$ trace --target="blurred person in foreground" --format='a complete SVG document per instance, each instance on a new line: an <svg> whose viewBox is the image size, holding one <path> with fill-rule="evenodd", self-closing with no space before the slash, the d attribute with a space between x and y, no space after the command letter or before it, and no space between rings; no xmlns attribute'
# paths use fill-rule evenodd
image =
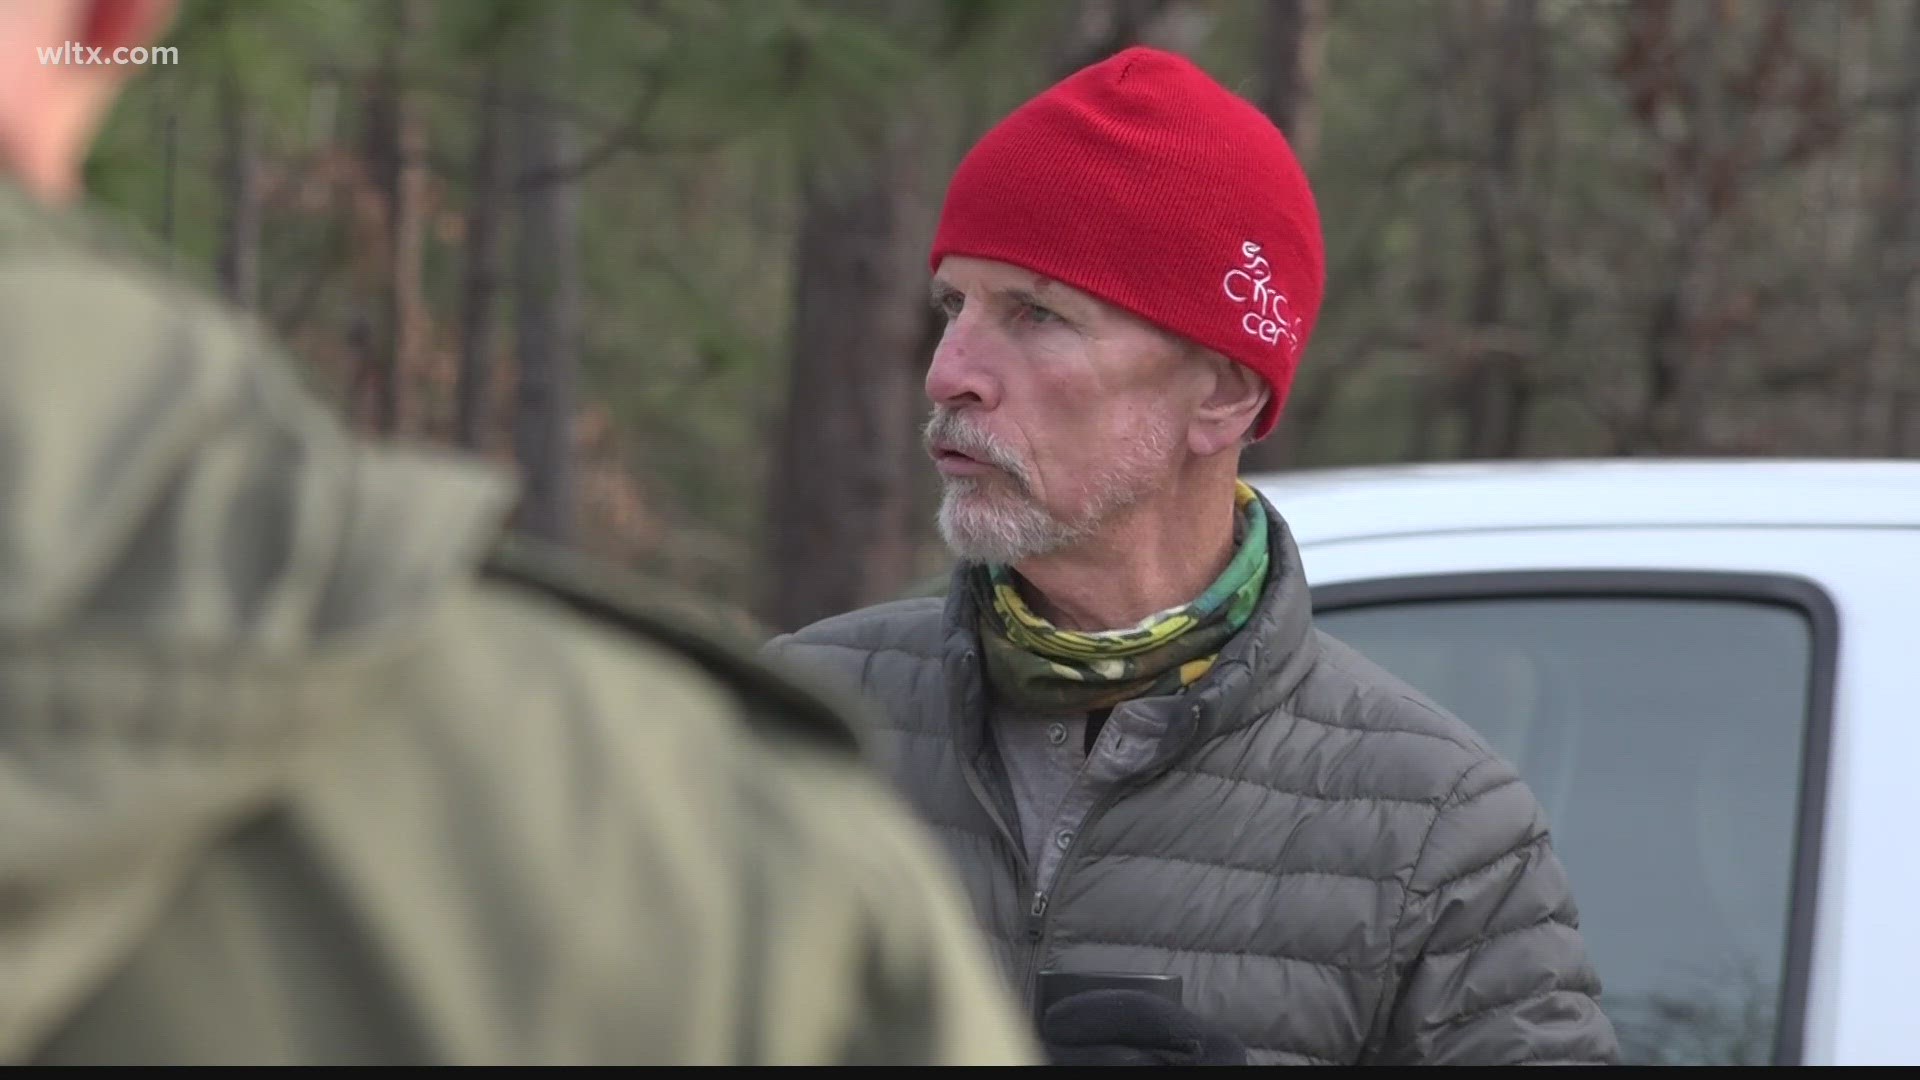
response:
<svg viewBox="0 0 1920 1080"><path fill-rule="evenodd" d="M0 1060L12 1064L1021 1064L1039 1059L934 844L867 763L856 721L738 655L627 603L615 585L517 555L498 536L509 488L473 463L357 443L299 387L272 343L218 301L140 258L76 208L81 160L131 66L40 64L35 50L74 42L102 53L155 41L173 12L152 0L0 0Z"/></svg>
<svg viewBox="0 0 1920 1080"><path fill-rule="evenodd" d="M1180 976L1179 1004L1124 985L1069 995L1044 1014L1041 1035L1055 1063L1611 1064L1618 1052L1568 883L1531 790L1473 729L1313 626L1307 582L1285 519L1237 475L1242 446L1273 431L1323 296L1323 243L1314 195L1284 137L1264 116L1181 56L1137 47L1082 70L1012 112L973 147L952 179L930 257L932 300L948 321L924 381L934 408L925 441L945 484L938 524L959 561L945 598L912 598L830 618L768 643L767 654L863 693L886 714L890 769L949 845L1009 980L1032 1000L1043 971Z"/></svg>

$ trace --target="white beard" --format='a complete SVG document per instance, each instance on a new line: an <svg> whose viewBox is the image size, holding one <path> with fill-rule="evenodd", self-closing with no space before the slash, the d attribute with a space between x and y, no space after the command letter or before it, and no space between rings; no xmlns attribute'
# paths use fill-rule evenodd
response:
<svg viewBox="0 0 1920 1080"><path fill-rule="evenodd" d="M941 537L955 556L968 561L1012 564L1066 550L1097 536L1113 517L1142 501L1164 483L1173 439L1171 423L1157 416L1111 463L1088 481L1084 508L1071 519L1062 518L1035 500L1023 476L1010 468L1006 476L989 478L943 477L943 499L937 516Z"/></svg>

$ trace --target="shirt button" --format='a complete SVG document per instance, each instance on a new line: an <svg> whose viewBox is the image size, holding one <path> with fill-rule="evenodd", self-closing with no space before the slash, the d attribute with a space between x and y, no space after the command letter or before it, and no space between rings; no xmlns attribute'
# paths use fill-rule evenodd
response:
<svg viewBox="0 0 1920 1080"><path fill-rule="evenodd" d="M1063 851L1067 849L1071 844L1074 838L1074 833L1070 830L1062 830L1056 836L1056 846Z"/></svg>
<svg viewBox="0 0 1920 1080"><path fill-rule="evenodd" d="M1049 741L1054 745L1061 745L1066 741L1068 734L1065 724L1056 722L1049 725L1048 732Z"/></svg>

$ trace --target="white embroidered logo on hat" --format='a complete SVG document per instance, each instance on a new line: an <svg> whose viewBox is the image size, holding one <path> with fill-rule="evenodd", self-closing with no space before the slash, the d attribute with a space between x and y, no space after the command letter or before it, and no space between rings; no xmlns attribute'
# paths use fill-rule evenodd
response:
<svg viewBox="0 0 1920 1080"><path fill-rule="evenodd" d="M1274 345L1285 339L1290 353L1299 347L1303 320L1291 314L1286 296L1268 285L1272 272L1257 243L1246 241L1241 246L1242 263L1226 272L1222 282L1223 291L1228 298L1248 308L1241 320L1242 331L1269 345Z"/></svg>

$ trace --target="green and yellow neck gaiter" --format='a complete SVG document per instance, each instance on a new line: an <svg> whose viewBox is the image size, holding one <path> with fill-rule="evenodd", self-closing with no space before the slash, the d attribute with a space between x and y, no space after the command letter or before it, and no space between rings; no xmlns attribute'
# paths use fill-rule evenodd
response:
<svg viewBox="0 0 1920 1080"><path fill-rule="evenodd" d="M1248 484L1236 482L1236 553L1222 574L1194 601L1150 616L1132 627L1095 633L1060 629L1034 613L1019 593L1010 568L1000 565L981 566L970 577L977 604L988 679L995 691L1017 707L1046 712L1093 712L1134 698L1177 693L1201 678L1210 668L1220 648L1248 622L1264 587L1270 561L1265 510Z"/></svg>

